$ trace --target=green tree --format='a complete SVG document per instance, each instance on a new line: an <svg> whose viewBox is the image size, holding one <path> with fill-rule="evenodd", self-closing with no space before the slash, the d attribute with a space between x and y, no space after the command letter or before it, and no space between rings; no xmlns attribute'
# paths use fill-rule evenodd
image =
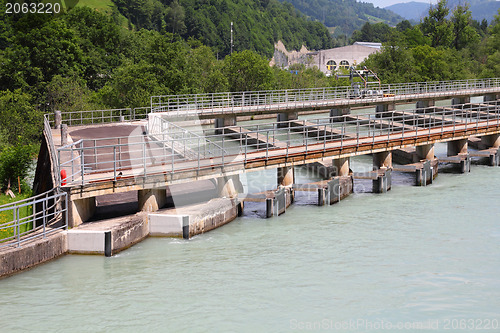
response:
<svg viewBox="0 0 500 333"><path fill-rule="evenodd" d="M2 129L8 143L12 145L20 143L37 142L41 135L43 114L32 106L32 97L19 89L12 92L8 90L0 92L0 128Z"/></svg>
<svg viewBox="0 0 500 333"><path fill-rule="evenodd" d="M453 45L455 49L460 50L466 47L477 44L479 40L479 35L477 31L473 28L472 23L472 17L468 5L463 6L461 5L457 5L454 10L451 18L451 22L453 26L453 34L454 36Z"/></svg>
<svg viewBox="0 0 500 333"><path fill-rule="evenodd" d="M176 33L181 35L186 33L186 28L184 20L185 20L185 11L183 6L179 4L178 0L174 0L170 5L167 10L166 19L166 24L169 32Z"/></svg>
<svg viewBox="0 0 500 333"><path fill-rule="evenodd" d="M431 39L431 46L435 47L439 46L450 47L453 37L453 28L451 23L447 19L449 12L446 0L441 0L435 5L430 7L428 14L420 25L422 32Z"/></svg>
<svg viewBox="0 0 500 333"><path fill-rule="evenodd" d="M150 96L154 95L167 94L172 93L169 89L162 85L157 75L155 66L144 61L140 61L138 64L130 63L126 64L117 69L113 74L113 79L109 81L99 92L102 99L106 104L114 108L139 107L148 106L150 102Z"/></svg>
<svg viewBox="0 0 500 333"><path fill-rule="evenodd" d="M56 74L46 88L47 103L49 106L51 111L56 110L60 110L64 112L88 110L94 110L100 108L94 101L94 97L95 93L89 90L82 79L76 76L70 77L63 77Z"/></svg>
<svg viewBox="0 0 500 333"><path fill-rule="evenodd" d="M267 60L256 53L249 50L246 50L241 52L235 52L224 59L224 74L228 77L229 85L231 91L251 91L271 89L273 86L273 77L272 72Z"/></svg>

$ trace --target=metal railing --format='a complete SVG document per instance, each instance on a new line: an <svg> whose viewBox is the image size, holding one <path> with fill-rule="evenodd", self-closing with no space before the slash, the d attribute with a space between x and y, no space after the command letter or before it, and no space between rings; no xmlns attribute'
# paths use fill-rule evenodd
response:
<svg viewBox="0 0 500 333"><path fill-rule="evenodd" d="M0 215L4 221L6 217L8 222L0 223L0 248L10 246L20 247L22 244L38 238L44 238L62 229L67 229L67 225L68 203L67 194L57 189L53 189L42 194L19 201L0 206Z"/></svg>
<svg viewBox="0 0 500 333"><path fill-rule="evenodd" d="M50 158L52 173L54 183L54 187L59 186L61 180L60 178L60 174L58 166L59 162L54 144L51 127L47 118L48 117L44 117L44 131L50 156Z"/></svg>
<svg viewBox="0 0 500 333"><path fill-rule="evenodd" d="M267 110L278 111L282 109L320 107L334 105L332 101L359 98L352 87L345 86L341 87L333 87L281 90L234 92L197 94L155 96L151 96L151 112L168 112L173 115L206 114L218 112L239 112L247 109L252 111ZM500 79L497 78L449 81L403 83L395 84L384 84L380 88L386 96L375 96L362 100L367 102L380 100L381 97L385 101L400 100L402 95L415 95L432 94L434 98L438 93L444 96L453 95L449 92L475 91L474 93L486 93L493 88L500 88Z"/></svg>
<svg viewBox="0 0 500 333"><path fill-rule="evenodd" d="M217 144L205 139L204 133L199 134L187 128L178 126L174 123L153 114L148 119L148 132L149 138L166 147L183 157L188 159L207 158L222 155L222 147Z"/></svg>
<svg viewBox="0 0 500 333"><path fill-rule="evenodd" d="M113 123L127 121L146 120L151 109L150 107L139 107L137 108L111 109L101 110L80 111L62 112L61 117L62 123L71 126ZM55 125L56 119L54 113L45 114L45 116L50 125Z"/></svg>
<svg viewBox="0 0 500 333"><path fill-rule="evenodd" d="M192 136L179 136L164 140L150 140L147 136L81 140L71 145L58 149L60 168L65 168L68 172L68 185L84 185L94 182L114 180L124 177L145 177L152 175L190 171L213 170L236 165L244 166L257 161L264 162L274 158L287 158L292 155L299 156L335 150L353 149L358 150L362 146L373 147L378 144L427 137L434 135L454 134L458 131L467 131L500 126L500 108L495 101L484 105L470 105L464 109L446 108L435 108L407 111L387 111L376 114L351 115L307 120L300 120L244 126L233 126L221 128L222 134L203 135L200 131L197 141L200 148L206 141L221 148L208 154L201 149L195 149L190 156L183 156L182 153L165 147L183 147L193 140ZM74 158L64 160L64 156Z"/></svg>

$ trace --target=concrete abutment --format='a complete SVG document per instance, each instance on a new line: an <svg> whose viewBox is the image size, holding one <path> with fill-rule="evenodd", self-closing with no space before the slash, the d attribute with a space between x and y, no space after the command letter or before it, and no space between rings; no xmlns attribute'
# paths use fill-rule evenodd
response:
<svg viewBox="0 0 500 333"><path fill-rule="evenodd" d="M95 214L96 208L96 197L89 197L91 198L76 199L72 199L68 200L69 204L68 217L69 221L68 222L68 227L72 228L82 224L82 223L87 221Z"/></svg>

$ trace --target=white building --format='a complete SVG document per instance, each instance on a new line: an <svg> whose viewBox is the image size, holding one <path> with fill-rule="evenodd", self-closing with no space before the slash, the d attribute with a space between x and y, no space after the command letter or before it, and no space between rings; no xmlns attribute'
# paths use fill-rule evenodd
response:
<svg viewBox="0 0 500 333"><path fill-rule="evenodd" d="M363 61L371 54L380 51L381 43L375 43L357 42L352 45L330 49L310 52L304 47L299 51L288 52L280 41L276 46L275 50L275 54L270 64L273 65L275 64L282 67L287 67L296 63L301 63L309 67L315 66L321 70L324 74L329 74L341 68L347 68L357 65Z"/></svg>

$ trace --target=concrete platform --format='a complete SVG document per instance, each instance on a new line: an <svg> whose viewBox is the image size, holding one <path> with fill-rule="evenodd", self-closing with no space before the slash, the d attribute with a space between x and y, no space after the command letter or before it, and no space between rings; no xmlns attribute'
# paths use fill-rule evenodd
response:
<svg viewBox="0 0 500 333"><path fill-rule="evenodd" d="M180 237L187 238L207 232L230 222L240 215L242 210L242 205L237 199L221 198L216 198L204 203L185 206L179 208L163 209L153 213L148 214L149 232L150 236Z"/></svg>
<svg viewBox="0 0 500 333"><path fill-rule="evenodd" d="M93 222L88 222L67 231L68 249L68 253L87 254L105 254L105 233L110 231L111 235L110 245L111 255L115 254L145 239L149 234L148 222L146 213L143 212L132 215Z"/></svg>

